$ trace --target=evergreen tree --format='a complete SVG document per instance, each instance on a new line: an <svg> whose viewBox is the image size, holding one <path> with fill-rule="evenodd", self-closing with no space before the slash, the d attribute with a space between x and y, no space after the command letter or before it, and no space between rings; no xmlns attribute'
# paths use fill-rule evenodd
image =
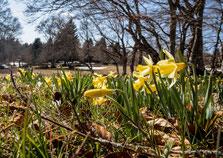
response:
<svg viewBox="0 0 223 158"><path fill-rule="evenodd" d="M87 39L84 43L82 48L84 56L85 56L84 61L89 62L91 62L93 58L93 53L92 53L94 48L93 41L90 37L89 39Z"/></svg>
<svg viewBox="0 0 223 158"><path fill-rule="evenodd" d="M93 56L94 54L94 60L98 60L100 62L104 64L108 64L110 59L109 59L107 46L105 38L102 37L99 41L97 41L94 47L94 51Z"/></svg>
<svg viewBox="0 0 223 158"><path fill-rule="evenodd" d="M31 52L32 56L32 65L35 65L37 61L37 59L39 56L41 52L42 48L42 43L40 39L41 38L36 38L33 43L32 46Z"/></svg>
<svg viewBox="0 0 223 158"><path fill-rule="evenodd" d="M57 35L56 39L54 43L54 49L57 55L57 58L60 60L64 61L65 64L69 61L73 62L79 59L77 51L79 46L79 42L77 34L77 30L76 26L73 22L71 18L68 23L65 26Z"/></svg>

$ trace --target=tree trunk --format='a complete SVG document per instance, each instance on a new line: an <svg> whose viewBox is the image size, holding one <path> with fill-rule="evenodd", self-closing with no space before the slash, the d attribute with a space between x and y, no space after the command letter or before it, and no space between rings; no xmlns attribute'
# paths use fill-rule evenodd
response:
<svg viewBox="0 0 223 158"><path fill-rule="evenodd" d="M223 44L221 42L221 51L222 59L221 68L221 72L223 72Z"/></svg>
<svg viewBox="0 0 223 158"><path fill-rule="evenodd" d="M221 26L223 23L223 10L222 12L221 19L217 33L217 37L214 51L213 56L212 63L211 67L213 71L214 70L216 65L216 57L218 48L219 40L220 40Z"/></svg>
<svg viewBox="0 0 223 158"><path fill-rule="evenodd" d="M123 76L126 75L127 71L127 56L123 56L122 61L122 74Z"/></svg>
<svg viewBox="0 0 223 158"><path fill-rule="evenodd" d="M176 38L176 11L177 7L176 6L178 5L174 4L179 2L178 1L178 0L175 1L177 2L174 3L172 0L168 0L169 5L170 9L170 21L171 19L170 28L170 53L174 56L175 56L175 52Z"/></svg>
<svg viewBox="0 0 223 158"><path fill-rule="evenodd" d="M182 32L180 40L180 49L183 55L184 55L185 48L186 36L187 30L189 26L189 24L185 22L182 27ZM187 62L189 61L188 59Z"/></svg>
<svg viewBox="0 0 223 158"><path fill-rule="evenodd" d="M54 64L56 64L54 59L53 61L52 59L51 64L51 68L56 68L56 65Z"/></svg>
<svg viewBox="0 0 223 158"><path fill-rule="evenodd" d="M196 21L195 21L193 26L191 27L195 27L191 30L194 32L194 36L193 45L191 51L190 62L194 64L196 67L198 71L198 73L202 73L205 69L204 67L203 54L203 40L202 33L203 15L205 3L205 0L200 0L200 3L198 8Z"/></svg>
<svg viewBox="0 0 223 158"><path fill-rule="evenodd" d="M132 74L134 70L135 61L135 57L137 52L137 50L136 46L134 46L133 50L132 54L133 53L132 55L130 68L131 72Z"/></svg>
<svg viewBox="0 0 223 158"><path fill-rule="evenodd" d="M138 64L142 65L143 55L143 51L140 50L140 52Z"/></svg>

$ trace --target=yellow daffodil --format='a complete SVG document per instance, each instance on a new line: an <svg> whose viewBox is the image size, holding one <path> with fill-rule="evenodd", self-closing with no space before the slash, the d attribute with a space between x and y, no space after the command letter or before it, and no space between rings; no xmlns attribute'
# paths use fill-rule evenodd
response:
<svg viewBox="0 0 223 158"><path fill-rule="evenodd" d="M24 69L20 68L19 69L24 76L25 72Z"/></svg>
<svg viewBox="0 0 223 158"><path fill-rule="evenodd" d="M45 77L45 80L48 85L49 85L53 82L52 81L50 77Z"/></svg>
<svg viewBox="0 0 223 158"><path fill-rule="evenodd" d="M58 77L57 80L59 87L62 83L61 78Z"/></svg>
<svg viewBox="0 0 223 158"><path fill-rule="evenodd" d="M20 73L19 71L18 74L21 78L21 74L24 75L25 75L25 73L24 69L20 68L19 69Z"/></svg>
<svg viewBox="0 0 223 158"><path fill-rule="evenodd" d="M108 99L104 98L105 97L102 97L98 98L93 98L93 105L98 105L106 102Z"/></svg>
<svg viewBox="0 0 223 158"><path fill-rule="evenodd" d="M32 73L32 76L33 78L37 76L36 75L35 73Z"/></svg>
<svg viewBox="0 0 223 158"><path fill-rule="evenodd" d="M157 91L156 86L154 84L150 84L149 87L153 93L154 92ZM147 93L151 93L149 89L148 89L146 85L143 87L146 89Z"/></svg>
<svg viewBox="0 0 223 158"><path fill-rule="evenodd" d="M110 71L108 75L108 77L116 78L118 76L114 73L116 72Z"/></svg>
<svg viewBox="0 0 223 158"><path fill-rule="evenodd" d="M93 84L95 88L103 88L103 89L107 87L106 85L107 79L106 81L107 77L105 75L103 78L103 76L96 73L93 74L96 76L93 76Z"/></svg>
<svg viewBox="0 0 223 158"><path fill-rule="evenodd" d="M106 95L110 95L114 93L115 90L113 89L90 89L92 90L87 90L84 94L85 97L89 97L93 98L102 97Z"/></svg>
<svg viewBox="0 0 223 158"><path fill-rule="evenodd" d="M149 67L149 66L138 65L136 69L136 71L138 71L140 73Z"/></svg>
<svg viewBox="0 0 223 158"><path fill-rule="evenodd" d="M72 76L70 71L66 72L65 73L67 78L70 82L72 80Z"/></svg>
<svg viewBox="0 0 223 158"><path fill-rule="evenodd" d="M139 91L139 90L145 83L145 82L147 79L141 75L139 75L137 80L133 83L133 89L134 87L135 91Z"/></svg>
<svg viewBox="0 0 223 158"><path fill-rule="evenodd" d="M170 53L165 50L162 51L167 55L167 56L169 59L159 61L156 65L159 70L161 75L163 76L161 77L166 77L171 78L173 79L171 84L170 84L169 88L173 86L176 82L177 81L178 73L176 73L186 67L185 63L181 62L183 63L176 63L174 58Z"/></svg>
<svg viewBox="0 0 223 158"><path fill-rule="evenodd" d="M145 62L147 65L145 66L139 66L137 69L139 70L139 74L143 76L148 76L148 81L149 83L152 79L152 71L156 69L153 65L153 62L151 56L147 56L150 58L146 58L144 55L143 58Z"/></svg>
<svg viewBox="0 0 223 158"><path fill-rule="evenodd" d="M11 80L11 76L9 75L5 76L5 77L8 81Z"/></svg>

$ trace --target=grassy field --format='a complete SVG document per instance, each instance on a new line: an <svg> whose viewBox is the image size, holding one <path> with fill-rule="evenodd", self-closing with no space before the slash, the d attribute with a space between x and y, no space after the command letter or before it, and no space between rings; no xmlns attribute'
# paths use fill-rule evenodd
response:
<svg viewBox="0 0 223 158"><path fill-rule="evenodd" d="M223 156L221 150L223 146L223 111L221 111L223 104L223 78L212 74L196 75L194 68L192 74L187 71L187 67L192 65L183 62L183 58L177 64L173 57L167 54L170 59L162 60L154 66L151 58L144 58L147 64L143 66L139 65L133 75L119 76L108 71L115 71L115 66L108 66L106 70L95 71L99 74L91 74L87 71L82 72L57 69L52 70L36 69L33 72L28 69L13 69L15 76L11 78L8 71L2 69L2 77L0 77L0 157L101 157L109 158L112 157L191 157L216 157Z"/></svg>
<svg viewBox="0 0 223 158"><path fill-rule="evenodd" d="M44 76L48 76L48 77L58 73L58 71L61 71L61 69L62 68L58 67L54 69L41 69L34 67L34 73L40 73L44 75ZM111 71L116 72L116 67L113 65L105 65L103 66L102 64L102 67L106 67L106 69L100 70L95 70L94 72L98 73L99 74L107 74ZM9 74L10 72L10 70L8 69L0 69L0 77L3 77ZM63 66L64 70L69 71L73 74L75 74L76 70L69 70L68 67L64 67ZM81 71L81 74L88 74L92 72L89 71ZM13 68L13 72L17 73L18 69L19 68ZM123 67L119 66L119 72L122 73L122 68ZM127 71L127 73L130 73L130 69L128 66ZM23 70L28 70L31 68L26 68Z"/></svg>

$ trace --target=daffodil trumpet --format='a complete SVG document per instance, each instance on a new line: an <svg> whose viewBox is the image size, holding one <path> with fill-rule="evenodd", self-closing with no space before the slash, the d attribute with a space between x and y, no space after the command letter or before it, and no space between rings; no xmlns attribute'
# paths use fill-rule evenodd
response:
<svg viewBox="0 0 223 158"><path fill-rule="evenodd" d="M85 98L86 97L94 98L101 97L108 95L112 95L115 91L115 89L90 89L92 90L87 90L84 94Z"/></svg>

